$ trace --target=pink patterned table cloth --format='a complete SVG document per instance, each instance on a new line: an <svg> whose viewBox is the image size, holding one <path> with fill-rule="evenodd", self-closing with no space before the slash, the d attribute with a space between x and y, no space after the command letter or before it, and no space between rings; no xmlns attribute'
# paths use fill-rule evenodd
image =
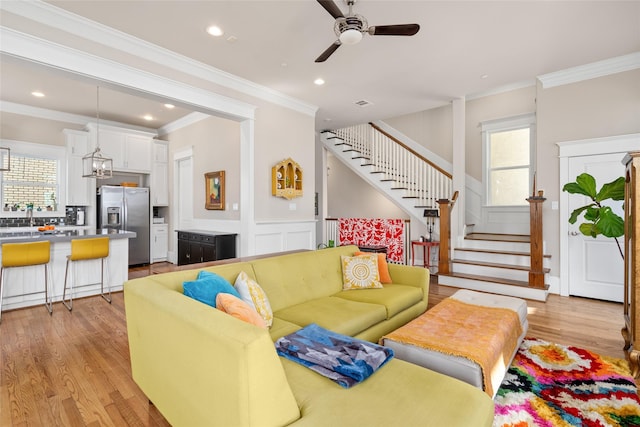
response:
<svg viewBox="0 0 640 427"><path fill-rule="evenodd" d="M360 246L366 246L383 245L387 247L387 257L390 261L404 263L404 219L381 219L359 218L338 218L339 243L342 245L352 244Z"/></svg>

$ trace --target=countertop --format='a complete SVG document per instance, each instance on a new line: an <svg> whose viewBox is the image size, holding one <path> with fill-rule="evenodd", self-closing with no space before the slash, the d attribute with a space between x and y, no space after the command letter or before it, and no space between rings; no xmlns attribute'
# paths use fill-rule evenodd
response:
<svg viewBox="0 0 640 427"><path fill-rule="evenodd" d="M0 230L0 244L5 243L10 243L31 242L44 240L48 240L53 243L60 242L68 242L74 239L92 238L94 237L107 236L112 239L135 238L136 232L107 229L66 229L62 228L44 232L38 231L34 226L33 230L24 230L8 231L9 229Z"/></svg>
<svg viewBox="0 0 640 427"><path fill-rule="evenodd" d="M201 230L185 229L187 230L181 229L183 230L175 230L175 232L181 232L206 235L214 236L235 235L237 235L237 233L229 232L219 232L213 231Z"/></svg>

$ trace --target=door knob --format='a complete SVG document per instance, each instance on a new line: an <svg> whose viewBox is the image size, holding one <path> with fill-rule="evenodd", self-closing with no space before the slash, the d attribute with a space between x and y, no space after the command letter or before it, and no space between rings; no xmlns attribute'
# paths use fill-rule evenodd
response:
<svg viewBox="0 0 640 427"><path fill-rule="evenodd" d="M569 234L572 236L577 236L581 233L575 231L571 231Z"/></svg>

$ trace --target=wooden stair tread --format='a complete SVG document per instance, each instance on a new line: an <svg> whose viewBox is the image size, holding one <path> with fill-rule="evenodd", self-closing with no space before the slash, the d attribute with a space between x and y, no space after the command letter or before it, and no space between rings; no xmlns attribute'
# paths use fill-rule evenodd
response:
<svg viewBox="0 0 640 427"><path fill-rule="evenodd" d="M524 271L528 271L530 268L527 266L523 266L510 264L506 264L487 262L457 259L453 259L452 262L462 264L483 266L490 267L508 269ZM551 270L548 268L543 268L544 273L547 273Z"/></svg>
<svg viewBox="0 0 640 427"><path fill-rule="evenodd" d="M457 251L461 251L481 253L487 253L507 255L526 256L530 256L530 252L512 251L490 250L484 249L466 248L462 248L458 247L454 249ZM546 258L551 258L551 255L546 254L542 256Z"/></svg>
<svg viewBox="0 0 640 427"><path fill-rule="evenodd" d="M530 236L528 235L507 234L485 233L471 233L467 235L466 234L465 239L470 240L477 240L496 241L507 242L526 243L530 243Z"/></svg>
<svg viewBox="0 0 640 427"><path fill-rule="evenodd" d="M530 288L528 282L524 281L515 280L511 279L499 278L488 276L476 275L460 273L455 273L445 274L440 273L439 276L444 276L475 280L515 286ZM544 290L548 290L549 285L545 284ZM531 289L537 289L536 287Z"/></svg>

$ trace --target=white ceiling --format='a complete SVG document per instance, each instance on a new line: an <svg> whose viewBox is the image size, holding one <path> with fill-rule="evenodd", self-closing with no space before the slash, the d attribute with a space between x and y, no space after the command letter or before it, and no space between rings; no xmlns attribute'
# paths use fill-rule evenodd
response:
<svg viewBox="0 0 640 427"><path fill-rule="evenodd" d="M319 107L316 122L317 129L337 127L396 116L444 105L456 97L472 96L507 86L534 82L536 76L640 51L640 1L408 1L358 0L354 11L365 16L371 25L418 23L422 29L413 37L366 36L360 44L341 47L324 63L314 63L315 58L334 42L333 19L315 0L272 1L268 0L200 1L49 1L54 5L209 65ZM0 99L78 114L95 115L95 86L2 57ZM157 100L149 101L107 89L101 95L101 118L157 128L187 113L181 108L168 113ZM211 24L220 25L226 34L214 39L204 31ZM36 100L29 93L37 88L53 95ZM160 117L151 124L139 118L146 112ZM361 99L373 104L364 108L354 105ZM312 82L320 76L327 83L318 87ZM335 2L346 13L347 7L342 0ZM230 36L237 38L234 42L226 40Z"/></svg>

